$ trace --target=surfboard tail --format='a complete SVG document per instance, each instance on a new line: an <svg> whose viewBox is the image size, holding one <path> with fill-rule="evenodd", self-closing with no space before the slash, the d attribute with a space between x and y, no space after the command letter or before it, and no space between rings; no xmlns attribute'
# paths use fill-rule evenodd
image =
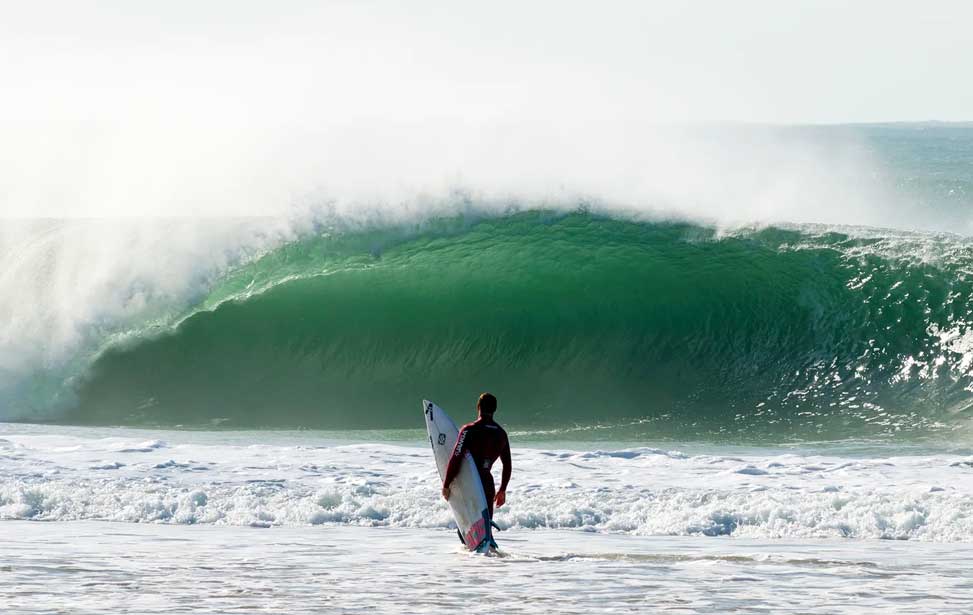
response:
<svg viewBox="0 0 973 615"><path fill-rule="evenodd" d="M477 522L472 525L466 535L466 543L468 550L480 553L488 552L491 548L495 549L498 548L492 534L493 523L489 513L489 509L484 509L481 513L481 517Z"/></svg>

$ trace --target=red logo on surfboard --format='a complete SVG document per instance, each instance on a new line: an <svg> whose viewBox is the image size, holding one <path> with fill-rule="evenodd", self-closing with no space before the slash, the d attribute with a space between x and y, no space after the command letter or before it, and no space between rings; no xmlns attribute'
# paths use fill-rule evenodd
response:
<svg viewBox="0 0 973 615"><path fill-rule="evenodd" d="M465 542L469 550L474 550L480 545L487 536L486 520L481 518L472 525L467 532L465 538Z"/></svg>

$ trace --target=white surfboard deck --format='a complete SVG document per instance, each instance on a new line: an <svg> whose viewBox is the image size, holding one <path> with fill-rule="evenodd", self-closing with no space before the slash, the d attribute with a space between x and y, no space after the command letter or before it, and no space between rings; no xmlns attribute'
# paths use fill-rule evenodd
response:
<svg viewBox="0 0 973 615"><path fill-rule="evenodd" d="M482 483L470 454L466 453L459 472L450 485L450 496L448 501L465 544L470 551L487 552L494 544L489 509ZM423 400L423 407L430 444L435 458L441 481L444 476L458 436L458 429L455 423L444 411L431 401Z"/></svg>

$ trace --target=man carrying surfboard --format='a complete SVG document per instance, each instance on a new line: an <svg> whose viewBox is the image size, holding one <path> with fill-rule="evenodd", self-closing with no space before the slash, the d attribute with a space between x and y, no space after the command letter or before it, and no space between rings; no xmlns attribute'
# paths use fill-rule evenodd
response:
<svg viewBox="0 0 973 615"><path fill-rule="evenodd" d="M494 506L501 507L505 502L505 493L512 471L509 441L506 432L493 419L497 406L497 398L489 393L483 393L479 398L477 404L478 417L476 421L464 425L459 431L443 482L442 495L448 501L450 493L450 484L459 472L465 453L470 452L480 477L489 507L490 516L492 517ZM501 486L496 492L491 469L498 457L503 464Z"/></svg>

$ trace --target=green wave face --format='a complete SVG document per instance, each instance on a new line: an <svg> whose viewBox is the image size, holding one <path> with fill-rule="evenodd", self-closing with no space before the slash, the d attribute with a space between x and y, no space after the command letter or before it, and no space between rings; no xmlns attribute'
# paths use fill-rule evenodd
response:
<svg viewBox="0 0 973 615"><path fill-rule="evenodd" d="M476 221L451 219L417 229L324 236L291 244L235 272L214 289L201 308L169 334L104 352L77 390L79 403L63 420L76 423L348 429L415 427L417 399L432 398L461 417L482 390L497 394L503 423L528 430L608 430L617 438L734 436L813 438L924 432L965 422L973 342L964 346L972 306L968 247L953 240L911 236L857 236L822 231L769 229L718 237L713 229L688 224L631 222L582 213L530 212Z"/></svg>

